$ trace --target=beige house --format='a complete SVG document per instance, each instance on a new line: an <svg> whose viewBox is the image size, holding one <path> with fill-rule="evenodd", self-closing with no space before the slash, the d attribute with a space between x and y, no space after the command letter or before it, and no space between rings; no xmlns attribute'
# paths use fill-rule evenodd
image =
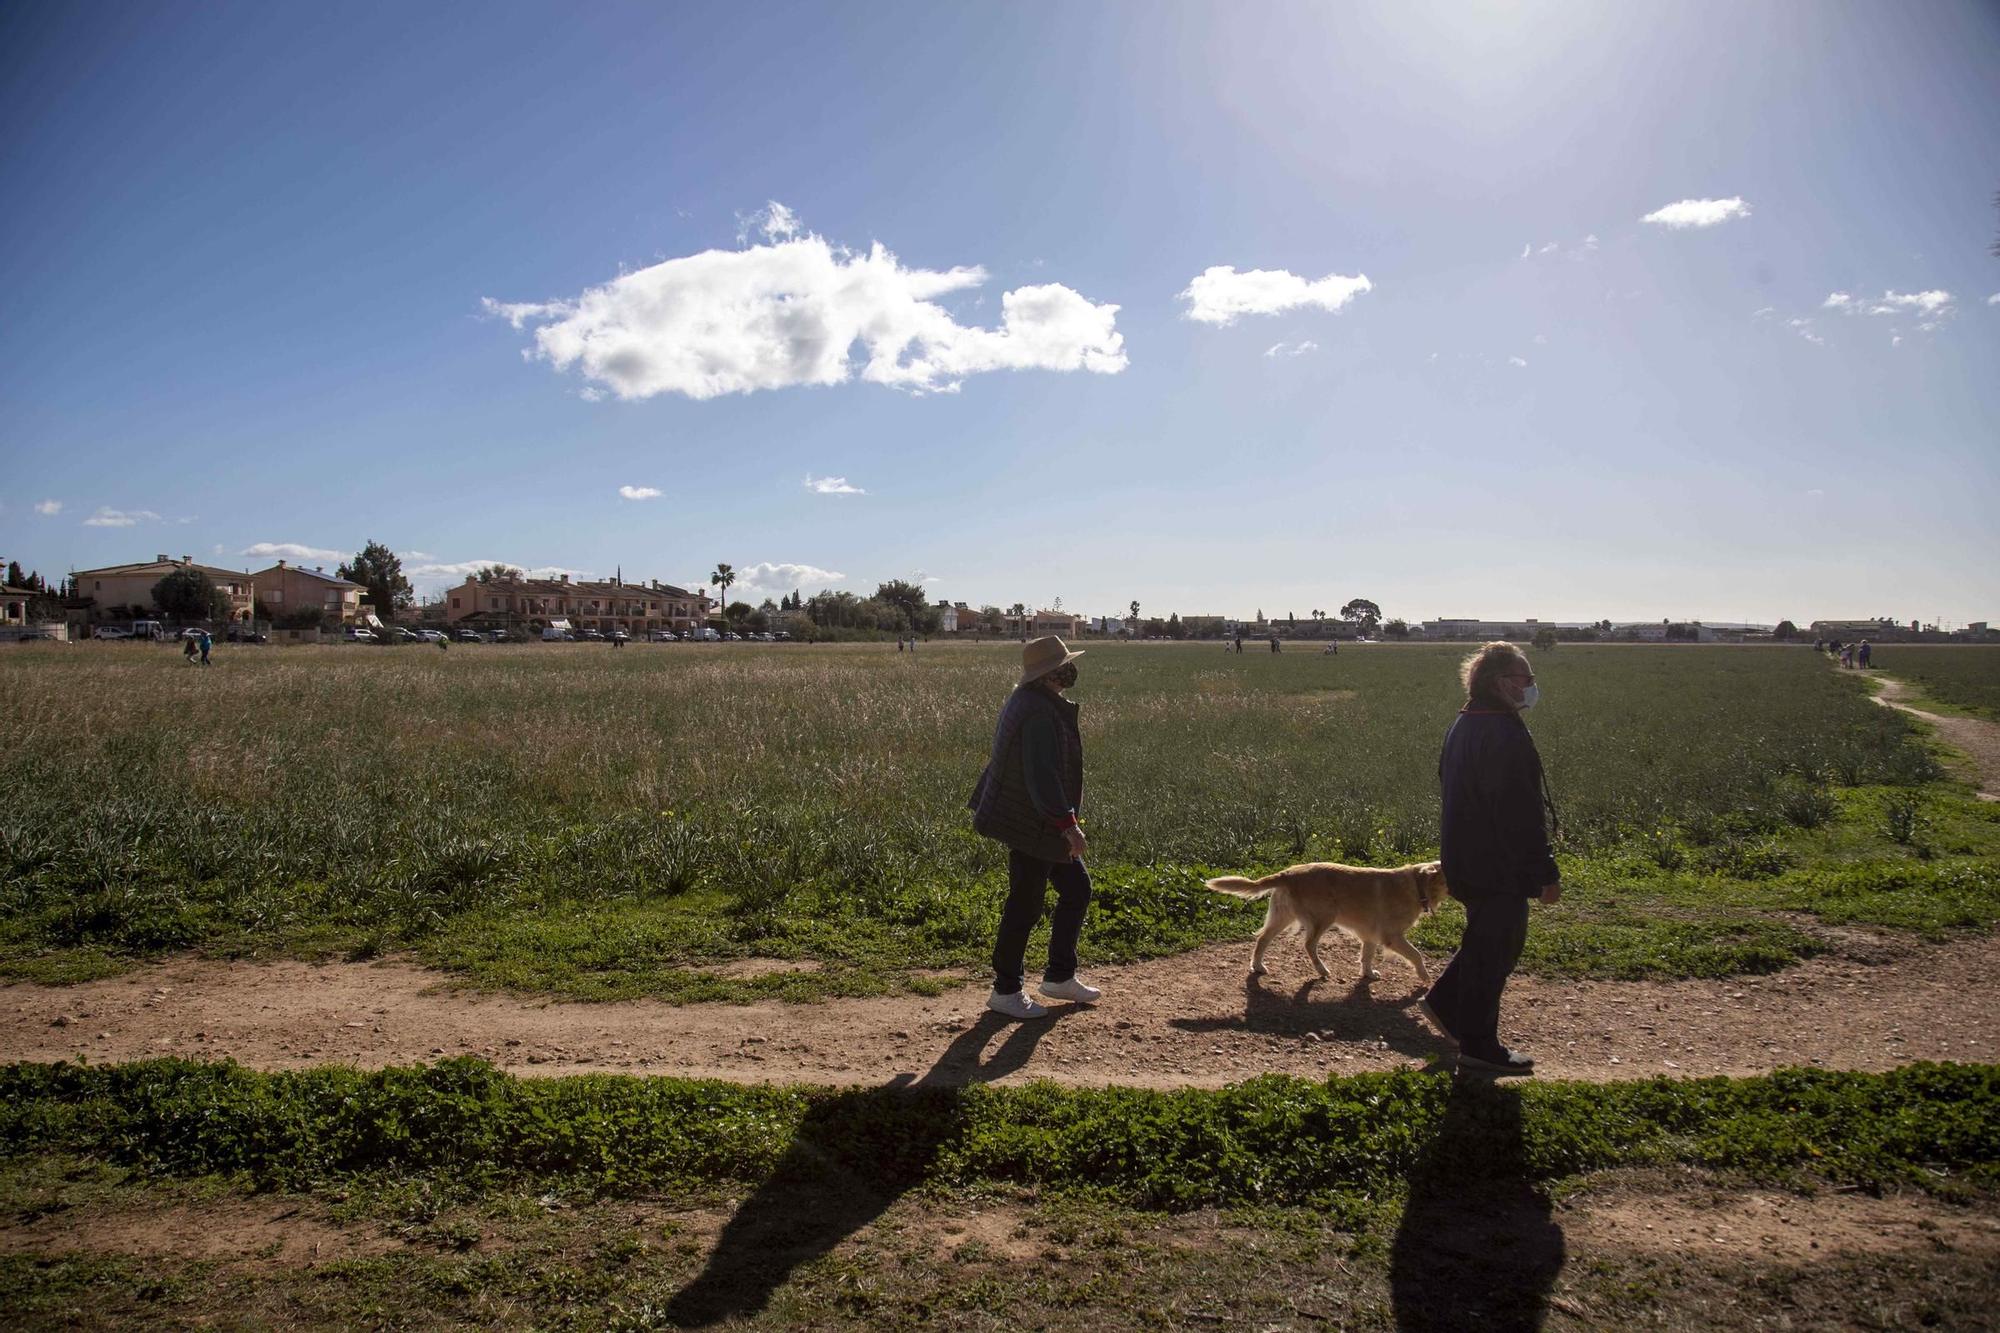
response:
<svg viewBox="0 0 2000 1333"><path fill-rule="evenodd" d="M228 598L231 620L250 621L256 600L254 579L248 573L200 564L185 554L177 560L160 553L153 561L78 571L73 575L78 595L92 599L90 615L93 624L126 617L125 612L142 617L152 614L152 590L160 580L182 568L200 569Z"/></svg>
<svg viewBox="0 0 2000 1333"><path fill-rule="evenodd" d="M444 593L445 616L450 623L475 628L535 631L545 628L595 629L606 633L620 628L636 636L663 629L681 632L704 625L711 602L707 595L656 581L628 582L619 577L606 581L572 581L568 574L556 579L537 579L520 576L481 582L474 578Z"/></svg>
<svg viewBox="0 0 2000 1333"><path fill-rule="evenodd" d="M1085 623L1081 617L1064 612L1039 609L1033 616L1030 627L1031 637L1041 637L1049 635L1059 635L1068 638L1082 635Z"/></svg>
<svg viewBox="0 0 2000 1333"><path fill-rule="evenodd" d="M256 599L274 620L307 608L320 607L324 624L329 626L355 624L362 618L362 597L366 590L362 585L324 572L323 568L294 567L281 559L273 567L251 574L256 590Z"/></svg>
<svg viewBox="0 0 2000 1333"><path fill-rule="evenodd" d="M0 584L0 626L11 627L21 627L27 624L27 608L29 600L35 595L32 589Z"/></svg>

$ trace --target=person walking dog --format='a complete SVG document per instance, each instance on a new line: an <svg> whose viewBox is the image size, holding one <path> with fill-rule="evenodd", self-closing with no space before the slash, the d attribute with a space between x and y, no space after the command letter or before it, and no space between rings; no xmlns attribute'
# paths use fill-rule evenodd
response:
<svg viewBox="0 0 2000 1333"><path fill-rule="evenodd" d="M1421 1012L1459 1051L1460 1067L1500 1073L1531 1073L1534 1060L1505 1047L1498 1039L1500 998L1525 944L1531 899L1550 907L1560 900L1562 888L1550 844L1548 815L1552 813L1538 751L1520 714L1535 705L1540 695L1528 658L1510 642L1488 643L1460 664L1467 700L1446 734L1440 758L1442 869L1451 895L1462 902L1467 919L1460 948L1418 1006Z"/></svg>
<svg viewBox="0 0 2000 1333"><path fill-rule="evenodd" d="M1046 889L1052 882L1057 892L1046 967L1039 991L1043 997L1090 1005L1102 992L1077 978L1077 947L1092 888L1083 857L1087 846L1079 818L1083 791L1083 754L1078 723L1079 706L1062 694L1077 682L1080 651L1071 651L1059 636L1044 636L1023 644L1021 675L1000 713L987 763L968 802L976 832L1000 842L1009 850L1009 893L1002 912L992 959L994 983L986 1008L1017 1019L1043 1018L1050 1010L1023 993L1024 957L1029 935L1043 913Z"/></svg>

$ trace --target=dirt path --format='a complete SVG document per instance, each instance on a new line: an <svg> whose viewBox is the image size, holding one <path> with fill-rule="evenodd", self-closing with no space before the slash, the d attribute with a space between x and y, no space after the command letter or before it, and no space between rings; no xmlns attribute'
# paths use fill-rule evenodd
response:
<svg viewBox="0 0 2000 1333"><path fill-rule="evenodd" d="M1877 703L1902 711L1930 723L1946 743L1966 753L1975 767L1980 799L2000 802L2000 724L1973 717L1938 714L1920 709L1904 701L1916 693L1904 682L1887 676L1874 676L1873 680L1881 687L1873 697Z"/></svg>
<svg viewBox="0 0 2000 1333"><path fill-rule="evenodd" d="M1269 1071L1311 1076L1424 1065L1441 1049L1413 1011L1414 975L1394 960L1370 991L1351 990L1355 958L1336 963L1334 981L1307 986L1311 973L1295 944L1273 951L1274 976L1247 979L1247 945L1216 946L1172 959L1090 970L1107 999L1093 1010L1060 1005L1051 1021L1013 1025L983 1013L983 983L941 994L788 1004L670 1006L654 1002L568 1003L440 988L441 976L405 962L324 965L176 960L113 979L61 989L20 984L0 988L0 1061L78 1059L109 1063L168 1054L232 1059L267 1070L333 1063L375 1067L475 1053L519 1074L625 1072L853 1086L885 1083L900 1074L954 1082L1043 1079L1078 1085L1217 1086ZM1508 990L1506 1035L1556 1077L1606 1080L1657 1075L1751 1074L1790 1064L1881 1070L1919 1059L2000 1061L2000 985L1986 938L1937 946L1856 932L1838 956L1760 979L1642 983L1517 980Z"/></svg>

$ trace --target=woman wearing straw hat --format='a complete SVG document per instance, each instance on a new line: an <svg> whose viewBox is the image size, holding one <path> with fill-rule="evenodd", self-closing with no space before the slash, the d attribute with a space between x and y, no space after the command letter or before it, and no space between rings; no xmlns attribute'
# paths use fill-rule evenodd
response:
<svg viewBox="0 0 2000 1333"><path fill-rule="evenodd" d="M1002 913L992 960L995 979L987 1008L1022 1020L1043 1017L1050 1011L1023 993L1024 957L1028 938L1043 909L1046 889L1052 882L1058 894L1044 977L1038 989L1044 997L1087 1004L1100 999L1101 991L1078 980L1076 948L1092 889L1084 862L1085 840L1078 818L1083 788L1083 760L1076 703L1062 696L1079 676L1075 661L1083 652L1068 650L1060 636L1045 636L1024 644L1021 676L1000 713L988 761L969 802L975 830L1009 848L1009 894Z"/></svg>

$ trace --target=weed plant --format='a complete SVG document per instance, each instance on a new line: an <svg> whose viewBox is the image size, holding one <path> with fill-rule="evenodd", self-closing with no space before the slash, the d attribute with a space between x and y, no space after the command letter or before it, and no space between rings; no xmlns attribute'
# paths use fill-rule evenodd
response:
<svg viewBox="0 0 2000 1333"><path fill-rule="evenodd" d="M964 805L1019 658L1017 645L933 646L913 656L870 646L490 646L443 654L365 647L223 650L205 673L145 644L23 647L0 664L0 970L70 980L179 948L366 954L406 947L485 982L599 996L651 993L680 999L860 993L912 982L913 969L972 966L985 952L1001 892L1002 856L970 831ZM1437 748L1459 701L1455 648L1410 645L1342 653L1224 654L1217 645L1090 645L1080 689L1089 772L1086 813L1098 893L1088 934L1093 959L1152 957L1250 931L1259 913L1201 890L1202 874L1321 858L1390 865L1435 854ZM1842 789L1929 791L1939 769L1900 716L1866 703L1859 685L1805 650L1575 645L1538 656L1545 702L1531 717L1562 817L1561 854L1578 867L1640 864L1644 874L1774 882L1803 867L1800 837L1826 835ZM819 961L820 970L727 981L699 965L746 954ZM1995 834L1983 827L1955 841L1984 857ZM1754 967L1777 936L1768 931L1736 959Z"/></svg>

